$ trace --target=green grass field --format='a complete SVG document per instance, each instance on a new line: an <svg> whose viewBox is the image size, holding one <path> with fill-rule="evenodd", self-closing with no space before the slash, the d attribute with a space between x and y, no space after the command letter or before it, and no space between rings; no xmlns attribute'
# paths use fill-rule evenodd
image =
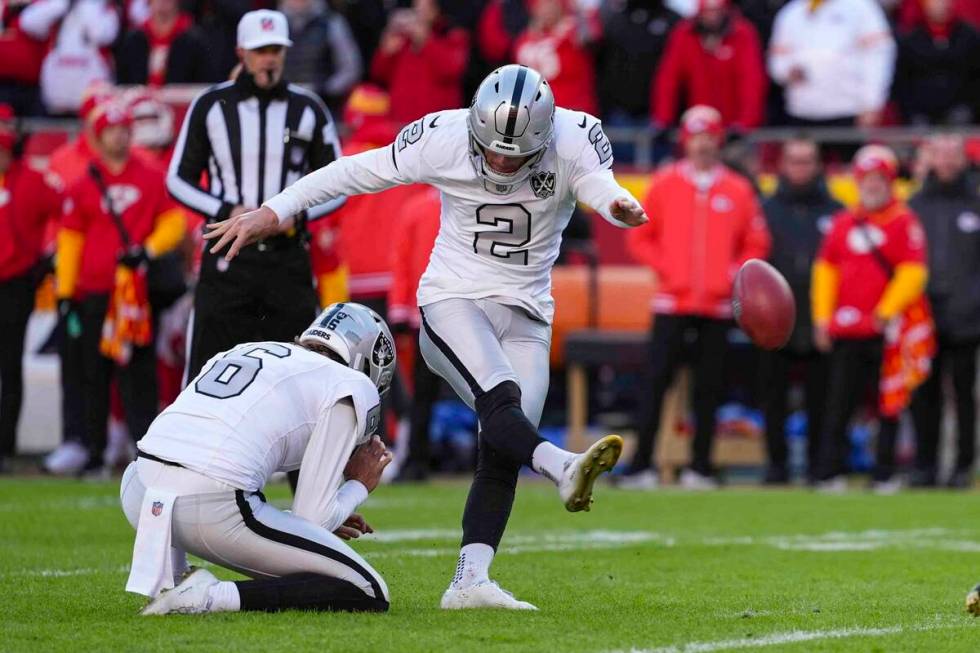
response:
<svg viewBox="0 0 980 653"><path fill-rule="evenodd" d="M516 595L539 606L540 613L440 612L437 602L453 570L466 483L444 482L426 487L381 487L362 509L379 533L354 545L386 578L392 594L392 611L384 615L289 613L140 618L141 597L123 592L134 535L117 507L117 485L38 479L0 480L0 651L350 651L690 651L980 651L980 622L965 614L964 595L980 577L980 495L918 492L883 498L858 492L841 496L824 496L802 491L729 490L701 495L670 491L636 495L601 487L592 513L568 514L561 507L552 487L523 479L509 530L493 568L493 576ZM283 486L273 488L269 498L286 505L289 491Z"/></svg>

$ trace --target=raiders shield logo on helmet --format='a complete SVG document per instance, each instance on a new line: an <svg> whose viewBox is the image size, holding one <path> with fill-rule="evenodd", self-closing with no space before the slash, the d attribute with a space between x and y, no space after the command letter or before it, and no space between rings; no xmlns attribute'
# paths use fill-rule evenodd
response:
<svg viewBox="0 0 980 653"><path fill-rule="evenodd" d="M554 172L541 172L533 173L530 178L530 185L535 196L541 199L545 199L554 195L556 182L556 177Z"/></svg>
<svg viewBox="0 0 980 653"><path fill-rule="evenodd" d="M374 364L380 367L387 365L394 360L394 344L386 337L384 333L379 333L373 349L372 356Z"/></svg>

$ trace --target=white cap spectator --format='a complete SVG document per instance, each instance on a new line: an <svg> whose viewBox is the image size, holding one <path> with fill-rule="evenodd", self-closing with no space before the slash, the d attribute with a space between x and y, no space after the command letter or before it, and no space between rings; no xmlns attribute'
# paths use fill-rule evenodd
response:
<svg viewBox="0 0 980 653"><path fill-rule="evenodd" d="M257 10L246 13L241 19L237 28L237 46L247 50L252 50L271 45L291 46L292 42L289 37L289 31L287 19L281 12L270 10Z"/></svg>

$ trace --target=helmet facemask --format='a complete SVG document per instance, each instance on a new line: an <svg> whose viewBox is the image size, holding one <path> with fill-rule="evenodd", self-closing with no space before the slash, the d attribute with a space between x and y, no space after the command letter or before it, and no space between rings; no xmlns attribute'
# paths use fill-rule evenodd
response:
<svg viewBox="0 0 980 653"><path fill-rule="evenodd" d="M477 175L482 179L487 190L499 194L509 194L530 177L535 167L540 161L554 134L554 99L549 85L540 74L528 67L519 65L506 65L490 73L477 89L470 107L467 125L470 137L470 158ZM529 157L514 173L502 173L493 169L486 160L485 152L516 157Z"/></svg>

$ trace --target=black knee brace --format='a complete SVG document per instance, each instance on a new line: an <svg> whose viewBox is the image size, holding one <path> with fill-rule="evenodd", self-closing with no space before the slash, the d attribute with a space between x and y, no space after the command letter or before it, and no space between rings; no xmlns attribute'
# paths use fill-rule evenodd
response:
<svg viewBox="0 0 980 653"><path fill-rule="evenodd" d="M315 573L296 573L277 578L242 581L236 582L239 592L242 611L258 611L275 612L288 609L319 611L359 611L386 612L389 607L388 601L383 598L372 598L348 581Z"/></svg>
<svg viewBox="0 0 980 653"><path fill-rule="evenodd" d="M504 381L475 399L475 404L480 423L482 435L493 449L499 453L509 457L519 465L530 465L533 451L543 440L537 430L524 414L521 405L521 391L518 385L512 381Z"/></svg>

